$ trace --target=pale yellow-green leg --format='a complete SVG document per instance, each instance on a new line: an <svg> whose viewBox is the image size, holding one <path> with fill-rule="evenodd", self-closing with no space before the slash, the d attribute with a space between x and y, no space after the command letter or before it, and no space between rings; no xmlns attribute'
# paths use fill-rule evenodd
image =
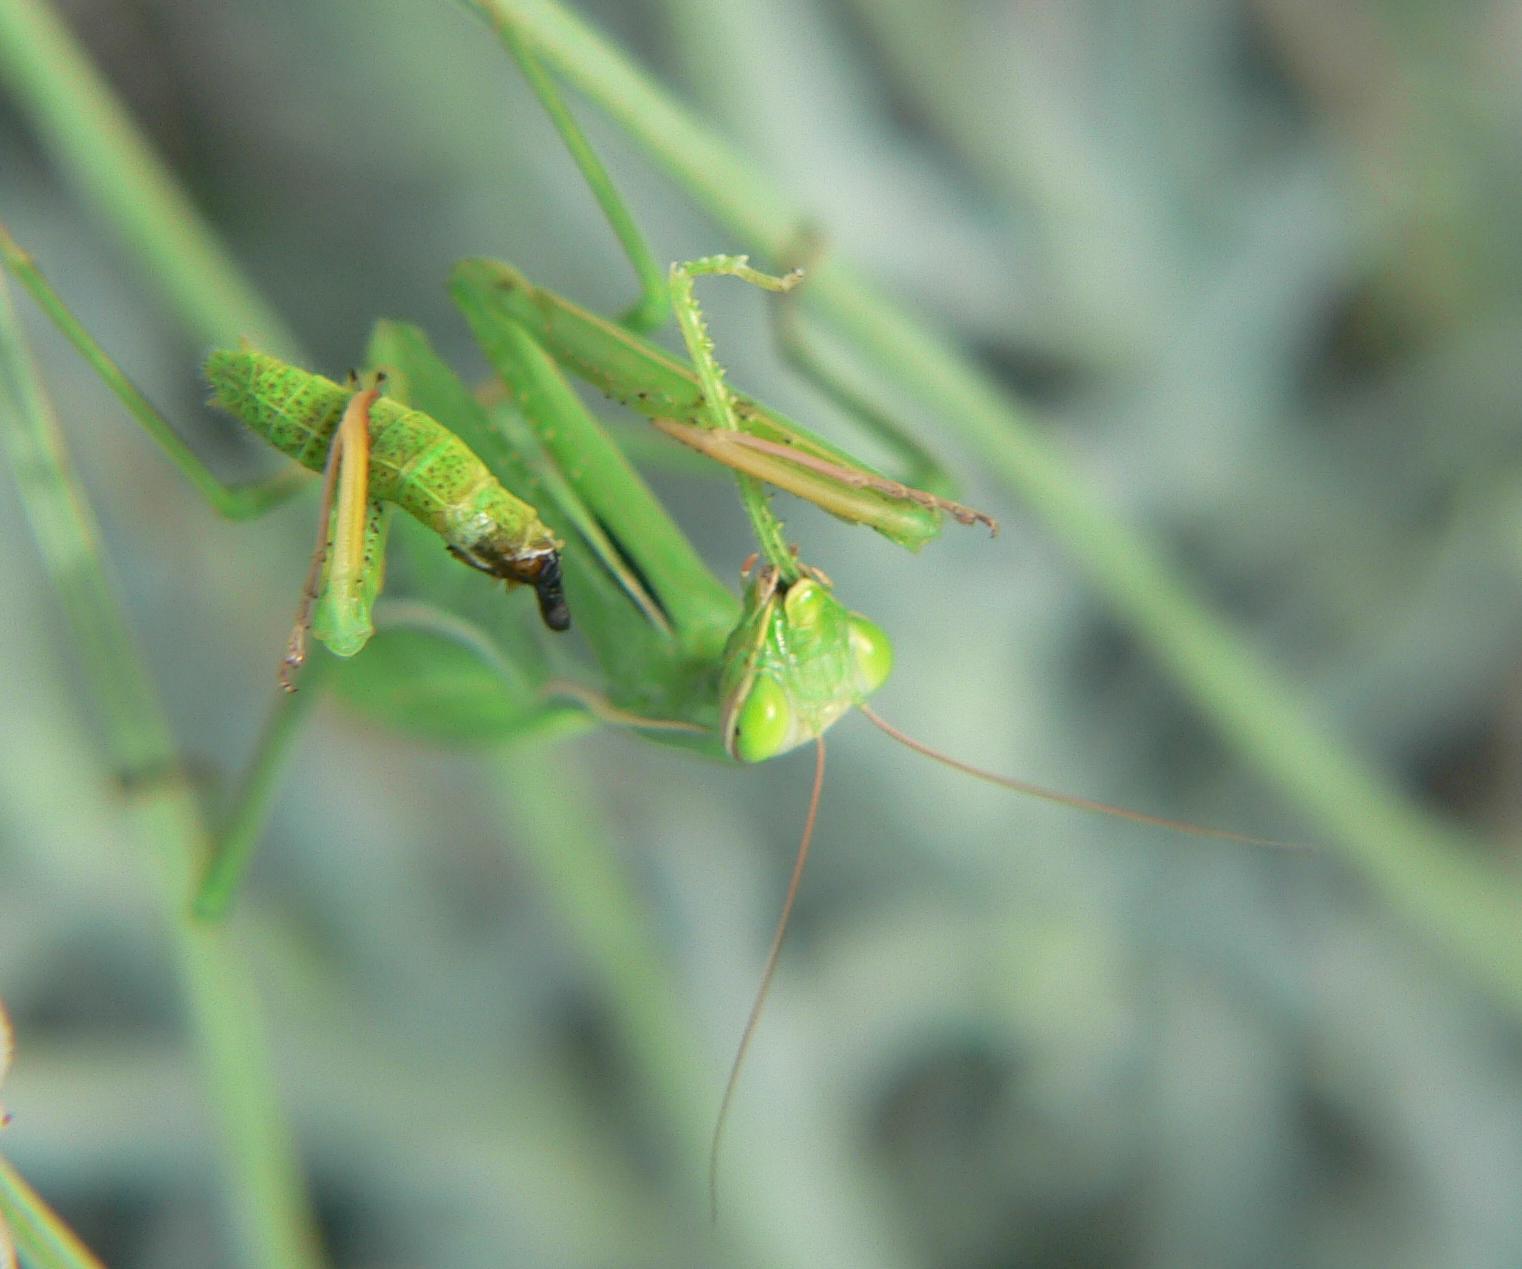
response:
<svg viewBox="0 0 1522 1269"><path fill-rule="evenodd" d="M724 275L733 276L769 291L785 292L802 280L801 272L778 277L751 268L745 256L718 255L671 265L669 276L673 310L703 390L702 410L709 429L723 433L742 433L722 370L713 353L713 344L694 294L694 279L699 276ZM799 577L798 565L786 543L782 523L772 510L761 482L751 475L736 473L742 499L757 536L762 553L787 583Z"/></svg>
<svg viewBox="0 0 1522 1269"><path fill-rule="evenodd" d="M389 510L369 498L370 410L378 396L382 376L376 376L374 385L351 398L335 437L339 468L326 562L312 623L312 633L336 655L347 658L360 652L374 632L372 612L384 575L383 553Z"/></svg>

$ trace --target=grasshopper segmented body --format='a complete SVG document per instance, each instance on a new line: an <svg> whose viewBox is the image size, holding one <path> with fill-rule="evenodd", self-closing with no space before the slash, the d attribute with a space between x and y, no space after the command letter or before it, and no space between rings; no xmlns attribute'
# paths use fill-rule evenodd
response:
<svg viewBox="0 0 1522 1269"><path fill-rule="evenodd" d="M438 534L461 560L497 578L534 587L544 621L552 629L565 630L570 622L563 593L558 542L533 507L506 490L464 441L428 415L382 398L370 407L369 497L394 502ZM303 466L321 472L352 391L329 379L259 352L222 350L211 354L204 371L214 390L213 403L233 415Z"/></svg>

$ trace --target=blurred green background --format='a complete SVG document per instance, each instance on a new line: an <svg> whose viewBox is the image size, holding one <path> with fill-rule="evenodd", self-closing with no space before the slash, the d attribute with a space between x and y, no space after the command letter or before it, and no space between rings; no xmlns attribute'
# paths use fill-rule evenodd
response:
<svg viewBox="0 0 1522 1269"><path fill-rule="evenodd" d="M237 911L235 938L257 973L282 1087L333 1263L344 1266L1504 1265L1522 1263L1522 1050L1516 1025L1332 859L1203 843L1022 801L928 766L852 719L836 731L815 859L725 1147L720 1227L708 1229L702 1170L671 1139L709 1124L778 908L808 789L806 757L735 771L611 732L531 753L440 749L386 733L327 703L303 743ZM836 250L951 335L1026 404L1112 507L1148 531L1345 737L1512 862L1522 750L1522 356L1521 4L1097 1L1064 4L871 0L605 1L576 7L810 208ZM376 316L415 319L469 376L483 369L441 287L454 258L496 254L596 310L619 312L634 293L628 269L552 131L508 60L462 7L423 0L338 4L86 0L61 6L73 28L236 255L330 373L356 363ZM113 1266L232 1265L211 1128L156 912L49 580L10 495L0 512L0 989L18 1028L5 1152ZM948 439L941 450L1003 536L954 529L917 559L796 505L778 504L844 594L894 634L899 666L879 705L897 723L979 764L1156 812L1305 841L1318 831L1225 747L1017 505ZM196 778L212 801L237 774L262 723L311 538L309 501L250 525L218 523L41 321L32 325L128 609ZM0 90L0 213L102 340L222 473L270 471L271 456L201 406L200 347L165 317L151 285ZM856 446L857 433L776 360L757 296L717 284L704 297L731 379ZM663 260L740 249L602 119L579 111ZM660 487L722 576L750 549L730 485L667 474ZM631 926L647 939L660 974L612 975L591 931ZM678 1001L677 1026L634 1045L621 1022L640 995ZM588 849L619 885L570 913L564 877ZM938 446L944 421L906 406L911 422Z"/></svg>

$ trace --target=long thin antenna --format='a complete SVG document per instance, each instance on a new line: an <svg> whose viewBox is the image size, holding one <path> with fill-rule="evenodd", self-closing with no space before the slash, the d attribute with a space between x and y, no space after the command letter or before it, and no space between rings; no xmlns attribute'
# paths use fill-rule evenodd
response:
<svg viewBox="0 0 1522 1269"><path fill-rule="evenodd" d="M709 1162L710 1220L717 1221L718 1202L717 1169L723 1133L742 1069L770 989L812 841L821 797L825 768L825 745L821 736L816 738L816 764L813 786L800 844L761 980L732 1064L719 1109L712 1138Z"/></svg>
<svg viewBox="0 0 1522 1269"><path fill-rule="evenodd" d="M979 768L943 753L897 729L864 703L858 709L870 722L899 743L950 768L999 787L1065 806L1194 836L1258 846L1292 849L1305 849L1298 844L1199 825L1191 822L1166 818L1060 791Z"/></svg>

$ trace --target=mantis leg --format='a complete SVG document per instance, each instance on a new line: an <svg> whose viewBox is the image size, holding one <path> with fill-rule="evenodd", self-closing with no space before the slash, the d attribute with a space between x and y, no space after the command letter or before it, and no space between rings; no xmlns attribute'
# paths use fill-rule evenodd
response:
<svg viewBox="0 0 1522 1269"><path fill-rule="evenodd" d="M762 435L754 435L724 382L694 294L693 281L699 275L728 275L786 297L804 277L800 269L779 277L751 269L745 256L716 256L671 266L672 304L704 392L700 413L706 424L706 433L656 424L681 441L734 466L735 453L750 450L817 473L836 485L836 498L848 490L873 490L932 511L944 511L963 524L983 523L996 536L998 523L989 515L929 491L884 477L860 466L807 454ZM766 555L788 581L797 577L792 563L784 567L774 550L780 531L766 503L745 484L755 473L741 479L742 493ZM886 420L891 435L898 426Z"/></svg>
<svg viewBox="0 0 1522 1269"><path fill-rule="evenodd" d="M734 409L734 401L712 350L712 343L694 293L694 281L697 276L729 275L774 292L787 292L803 278L799 271L780 277L752 269L745 256L714 256L672 265L669 276L673 309L702 388L701 410L707 429L719 433L739 433L743 431ZM786 544L782 523L772 510L759 478L739 471L736 476L745 508L755 530L762 554L775 566L784 582L792 582L799 576L798 563Z"/></svg>
<svg viewBox="0 0 1522 1269"><path fill-rule="evenodd" d="M0 223L0 260L122 403L192 485L219 514L230 519L252 518L273 507L306 485L308 477L300 468L288 467L267 480L244 485L229 485L213 473L194 453L75 316L29 256Z"/></svg>
<svg viewBox="0 0 1522 1269"><path fill-rule="evenodd" d="M618 321L630 330L644 332L658 328L670 313L672 301L656 259L608 173L569 110L553 78L533 54L519 29L496 9L487 9L483 13L520 67L524 77L550 117L640 280L641 298ZM956 493L956 483L940 461L912 435L912 431L855 389L801 333L797 298L789 298L793 286L773 287L757 282L785 296L770 308L775 340L784 358L841 410L854 418L893 452L901 465L902 488L921 489L944 500ZM811 269L824 252L823 235L805 227L788 255L786 276ZM753 283L762 276L751 270Z"/></svg>
<svg viewBox="0 0 1522 1269"><path fill-rule="evenodd" d="M856 420L893 452L900 464L903 483L948 499L957 495L956 482L941 462L902 424L852 386L803 333L799 313L802 291L787 290L775 303L768 305L775 341L783 358L839 409ZM811 228L804 228L783 260L789 270L809 274L826 252L823 235Z"/></svg>
<svg viewBox="0 0 1522 1269"><path fill-rule="evenodd" d="M640 283L641 297L619 320L627 328L641 332L656 329L665 322L670 312L669 294L659 264L607 172L551 78L510 20L493 8L483 12L514 59L557 130L629 260Z"/></svg>

